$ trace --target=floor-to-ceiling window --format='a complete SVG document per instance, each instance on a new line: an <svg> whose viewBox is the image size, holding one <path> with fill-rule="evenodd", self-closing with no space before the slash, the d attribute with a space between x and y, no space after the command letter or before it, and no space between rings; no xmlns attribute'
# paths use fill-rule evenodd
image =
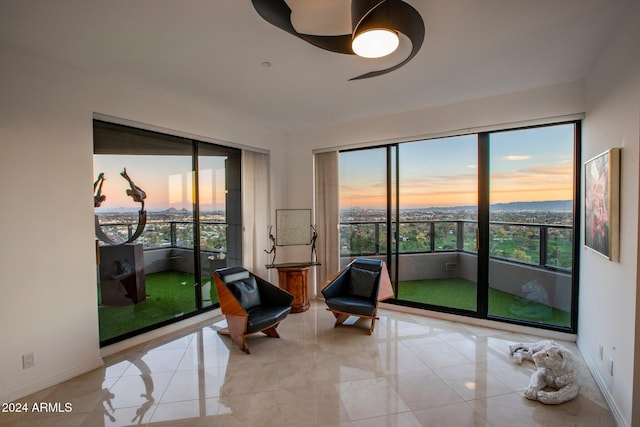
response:
<svg viewBox="0 0 640 427"><path fill-rule="evenodd" d="M567 331L576 331L576 234L578 213L575 202L578 185L579 122L464 135L394 144L389 146L340 152L340 220L342 265L355 256L380 257L389 263L396 292L394 303Z"/></svg>
<svg viewBox="0 0 640 427"><path fill-rule="evenodd" d="M349 256L378 256L387 254L388 240L387 228L389 215L387 207L388 199L387 149L383 148L353 151L341 153L339 166L340 186L339 198L340 208L340 223L339 232L340 256L346 260ZM346 264L341 261L341 268Z"/></svg>
<svg viewBox="0 0 640 427"><path fill-rule="evenodd" d="M240 221L240 150L95 120L94 125L94 197L97 251L98 304L100 341L104 345L197 313L218 303L211 277L213 269L237 264L242 240L235 223Z"/></svg>
<svg viewBox="0 0 640 427"><path fill-rule="evenodd" d="M571 324L574 217L574 144L575 126L570 124L489 133L489 252L490 259L488 269L489 277L488 314L505 318L536 322L569 328Z"/></svg>
<svg viewBox="0 0 640 427"><path fill-rule="evenodd" d="M477 135L460 136L399 144L399 203L400 209L398 270L402 279L398 281L397 298L401 300L476 312L477 263L475 231L477 222L478 196L477 167Z"/></svg>

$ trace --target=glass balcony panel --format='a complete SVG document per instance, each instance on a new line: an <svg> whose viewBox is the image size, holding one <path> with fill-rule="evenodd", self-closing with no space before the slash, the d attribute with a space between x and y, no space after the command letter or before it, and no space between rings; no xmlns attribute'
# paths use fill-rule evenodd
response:
<svg viewBox="0 0 640 427"><path fill-rule="evenodd" d="M171 224L166 222L154 222L146 224L145 230L138 240L139 243L143 244L145 250L172 246L171 245Z"/></svg>
<svg viewBox="0 0 640 427"><path fill-rule="evenodd" d="M431 222L412 222L408 223L399 223L399 253L411 253L430 252L432 251L431 244Z"/></svg>
<svg viewBox="0 0 640 427"><path fill-rule="evenodd" d="M435 251L450 251L458 249L458 239L457 234L458 228L456 222L437 222L435 225L435 238L434 247Z"/></svg>
<svg viewBox="0 0 640 427"><path fill-rule="evenodd" d="M175 223L175 246L179 248L185 248L194 249L194 228L193 223Z"/></svg>
<svg viewBox="0 0 640 427"><path fill-rule="evenodd" d="M540 226L524 226L505 223L498 224L490 224L489 228L490 232L490 240L489 244L490 252L490 256L500 258L536 265L540 264Z"/></svg>
<svg viewBox="0 0 640 427"><path fill-rule="evenodd" d="M478 238L477 231L477 223L465 222L463 224L463 232L464 236L463 241L463 250L469 252L477 252L477 247L478 243L477 238Z"/></svg>
<svg viewBox="0 0 640 427"><path fill-rule="evenodd" d="M547 228L547 247L546 266L554 267L562 269L571 270L573 263L573 230L569 227L550 227Z"/></svg>
<svg viewBox="0 0 640 427"><path fill-rule="evenodd" d="M344 223L339 226L340 232L340 252L341 256L353 256L374 255L382 253L386 246L386 225L378 223L362 223L344 224Z"/></svg>
<svg viewBox="0 0 640 427"><path fill-rule="evenodd" d="M108 238L115 242L124 242L128 240L133 233L132 226L135 227L133 224L125 224L109 223L109 218L111 215L107 214L99 215L102 230ZM99 242L102 244L104 242Z"/></svg>

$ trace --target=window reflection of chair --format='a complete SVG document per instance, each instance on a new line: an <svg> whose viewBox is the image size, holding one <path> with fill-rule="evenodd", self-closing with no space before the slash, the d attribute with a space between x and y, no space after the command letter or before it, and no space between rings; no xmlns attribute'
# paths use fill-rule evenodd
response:
<svg viewBox="0 0 640 427"><path fill-rule="evenodd" d="M341 326L350 316L356 316L362 318L371 319L369 334L373 332L376 320L378 320L377 311L379 301L393 296L390 280L384 263L378 260L356 259L349 264L343 271L327 282L321 291L329 310L333 313L336 319L335 327Z"/></svg>
<svg viewBox="0 0 640 427"><path fill-rule="evenodd" d="M214 279L221 309L226 318L228 327L217 332L221 334L230 335L233 341L246 353L250 353L245 338L260 331L271 337L279 337L276 329L279 324L290 312L294 296L240 267L230 267L216 270L214 274Z"/></svg>

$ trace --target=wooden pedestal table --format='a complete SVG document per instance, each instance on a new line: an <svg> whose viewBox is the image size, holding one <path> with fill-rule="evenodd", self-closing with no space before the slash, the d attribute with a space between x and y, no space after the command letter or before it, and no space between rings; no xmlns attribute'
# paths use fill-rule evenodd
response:
<svg viewBox="0 0 640 427"><path fill-rule="evenodd" d="M311 266L320 265L317 263L283 263L279 264L267 265L267 268L276 268L278 271L279 287L293 295L294 299L291 306L291 312L296 313L303 312L309 309L310 305L308 297L308 271Z"/></svg>

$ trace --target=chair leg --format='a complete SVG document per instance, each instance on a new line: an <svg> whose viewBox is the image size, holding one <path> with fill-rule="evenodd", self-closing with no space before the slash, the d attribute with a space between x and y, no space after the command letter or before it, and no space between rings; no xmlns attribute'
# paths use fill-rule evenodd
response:
<svg viewBox="0 0 640 427"><path fill-rule="evenodd" d="M349 314L341 312L336 312L332 310L328 309L327 310L332 312L336 319L334 327L337 327L343 325L347 319L348 319L352 316L356 316L362 318L371 318L371 324L368 332L371 336L375 327L375 322L380 319L374 314L374 317L366 316L362 316L354 314Z"/></svg>
<svg viewBox="0 0 640 427"><path fill-rule="evenodd" d="M277 333L276 329L279 324L279 323L276 324L268 328L261 331L262 332L267 335L267 336L276 338L280 338L278 333Z"/></svg>
<svg viewBox="0 0 640 427"><path fill-rule="evenodd" d="M247 354L251 354L250 353L247 343L246 345L246 337L244 336L238 337L237 341L232 335L232 338L240 348L243 351Z"/></svg>
<svg viewBox="0 0 640 427"><path fill-rule="evenodd" d="M238 345L242 351L246 352L244 353L250 354L250 352L246 343L246 341L245 336L232 334L229 328L224 328L217 331L219 335L227 335L231 337L232 341Z"/></svg>
<svg viewBox="0 0 640 427"><path fill-rule="evenodd" d="M336 320L334 327L337 327L343 324L350 316L350 315L343 313L339 313L333 312L334 316L335 316Z"/></svg>
<svg viewBox="0 0 640 427"><path fill-rule="evenodd" d="M226 318L228 327L219 330L218 333L224 335L229 335L234 342L239 346L241 350L248 354L250 354L248 347L246 343L246 338L243 332L246 327L246 317L242 316L227 315Z"/></svg>
<svg viewBox="0 0 640 427"><path fill-rule="evenodd" d="M369 330L369 334L370 336L373 332L375 325L375 321L379 319L376 317L375 317L371 319L371 325Z"/></svg>

